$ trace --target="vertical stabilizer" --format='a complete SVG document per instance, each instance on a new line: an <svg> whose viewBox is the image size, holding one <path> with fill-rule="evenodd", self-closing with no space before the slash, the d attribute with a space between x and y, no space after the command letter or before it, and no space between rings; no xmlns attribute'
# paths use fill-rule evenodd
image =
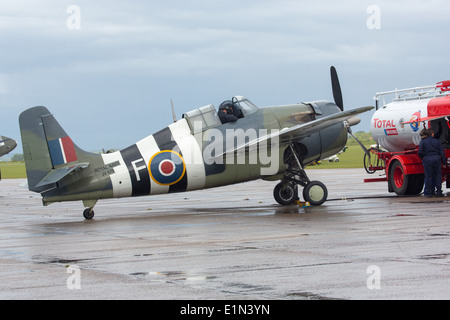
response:
<svg viewBox="0 0 450 320"><path fill-rule="evenodd" d="M47 108L39 106L29 109L23 112L19 118L19 122L21 133L24 157L25 161L29 188L32 191L41 192L49 188L48 186L39 185L39 182L47 176L52 170L70 163L78 161L79 156L82 152L74 143Z"/></svg>

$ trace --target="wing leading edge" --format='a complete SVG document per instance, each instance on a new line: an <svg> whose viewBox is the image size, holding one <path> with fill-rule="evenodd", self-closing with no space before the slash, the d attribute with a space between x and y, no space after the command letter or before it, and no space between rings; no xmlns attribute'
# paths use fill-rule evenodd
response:
<svg viewBox="0 0 450 320"><path fill-rule="evenodd" d="M325 128L350 119L357 115L374 109L374 106L364 106L366 107L361 107L350 110L337 113L312 121L294 126L289 128L285 128L277 132L266 135L253 140L247 143L228 150L220 154L216 155L213 159L217 159L232 152L244 150L248 147L251 147L268 140L278 137L280 144L288 144L298 139L306 137Z"/></svg>

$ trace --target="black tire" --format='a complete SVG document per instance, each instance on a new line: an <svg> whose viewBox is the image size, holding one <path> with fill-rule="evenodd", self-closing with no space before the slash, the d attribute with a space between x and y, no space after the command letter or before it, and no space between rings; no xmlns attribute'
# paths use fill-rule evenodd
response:
<svg viewBox="0 0 450 320"><path fill-rule="evenodd" d="M418 195L422 192L424 185L424 181L425 179L424 174L418 174L416 175L411 175L410 183L407 191L409 195Z"/></svg>
<svg viewBox="0 0 450 320"><path fill-rule="evenodd" d="M322 183L318 181L313 181L309 183L308 183L304 189L303 190L303 198L312 205L315 206L319 206L323 204L327 199L328 195L328 192L326 186Z"/></svg>
<svg viewBox="0 0 450 320"><path fill-rule="evenodd" d="M402 165L399 161L395 161L390 167L389 172L389 182L392 188L393 192L400 196L407 195L407 191L410 178L407 174L406 176L405 173L404 169Z"/></svg>
<svg viewBox="0 0 450 320"><path fill-rule="evenodd" d="M290 205L294 203L298 198L298 190L297 185L293 185L289 184L288 185L284 185L284 183L280 183L275 186L273 193L275 199L279 204L284 205Z"/></svg>
<svg viewBox="0 0 450 320"><path fill-rule="evenodd" d="M83 215L85 219L90 220L94 217L94 211L92 209L88 208L84 210Z"/></svg>
<svg viewBox="0 0 450 320"><path fill-rule="evenodd" d="M423 188L424 182L424 174L408 175L403 174L405 171L402 165L399 161L395 161L390 167L389 172L389 183L392 189L396 194L400 196L407 195L416 195L420 194Z"/></svg>

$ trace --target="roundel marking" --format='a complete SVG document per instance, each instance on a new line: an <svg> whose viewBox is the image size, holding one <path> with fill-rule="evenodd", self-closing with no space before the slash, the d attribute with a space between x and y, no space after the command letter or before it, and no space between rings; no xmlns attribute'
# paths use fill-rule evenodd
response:
<svg viewBox="0 0 450 320"><path fill-rule="evenodd" d="M170 160L164 160L159 163L159 172L164 176L170 176L175 172L176 168L176 166L174 162Z"/></svg>
<svg viewBox="0 0 450 320"><path fill-rule="evenodd" d="M160 185L171 185L175 184L181 180L184 176L186 171L186 167L184 161L182 157L179 153L168 150L157 152L150 160L149 165L149 169L150 175L153 181Z"/></svg>

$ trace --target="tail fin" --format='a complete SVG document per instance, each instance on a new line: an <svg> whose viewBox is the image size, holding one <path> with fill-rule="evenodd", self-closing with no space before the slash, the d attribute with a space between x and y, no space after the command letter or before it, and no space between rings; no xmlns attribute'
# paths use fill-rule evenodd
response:
<svg viewBox="0 0 450 320"><path fill-rule="evenodd" d="M85 152L77 147L52 115L47 108L41 106L28 109L21 114L19 118L19 122L28 181L29 190L37 192L41 192L49 188L48 185L56 182L72 171L66 168L68 164L77 163L79 159ZM64 170L57 169L64 167Z"/></svg>

